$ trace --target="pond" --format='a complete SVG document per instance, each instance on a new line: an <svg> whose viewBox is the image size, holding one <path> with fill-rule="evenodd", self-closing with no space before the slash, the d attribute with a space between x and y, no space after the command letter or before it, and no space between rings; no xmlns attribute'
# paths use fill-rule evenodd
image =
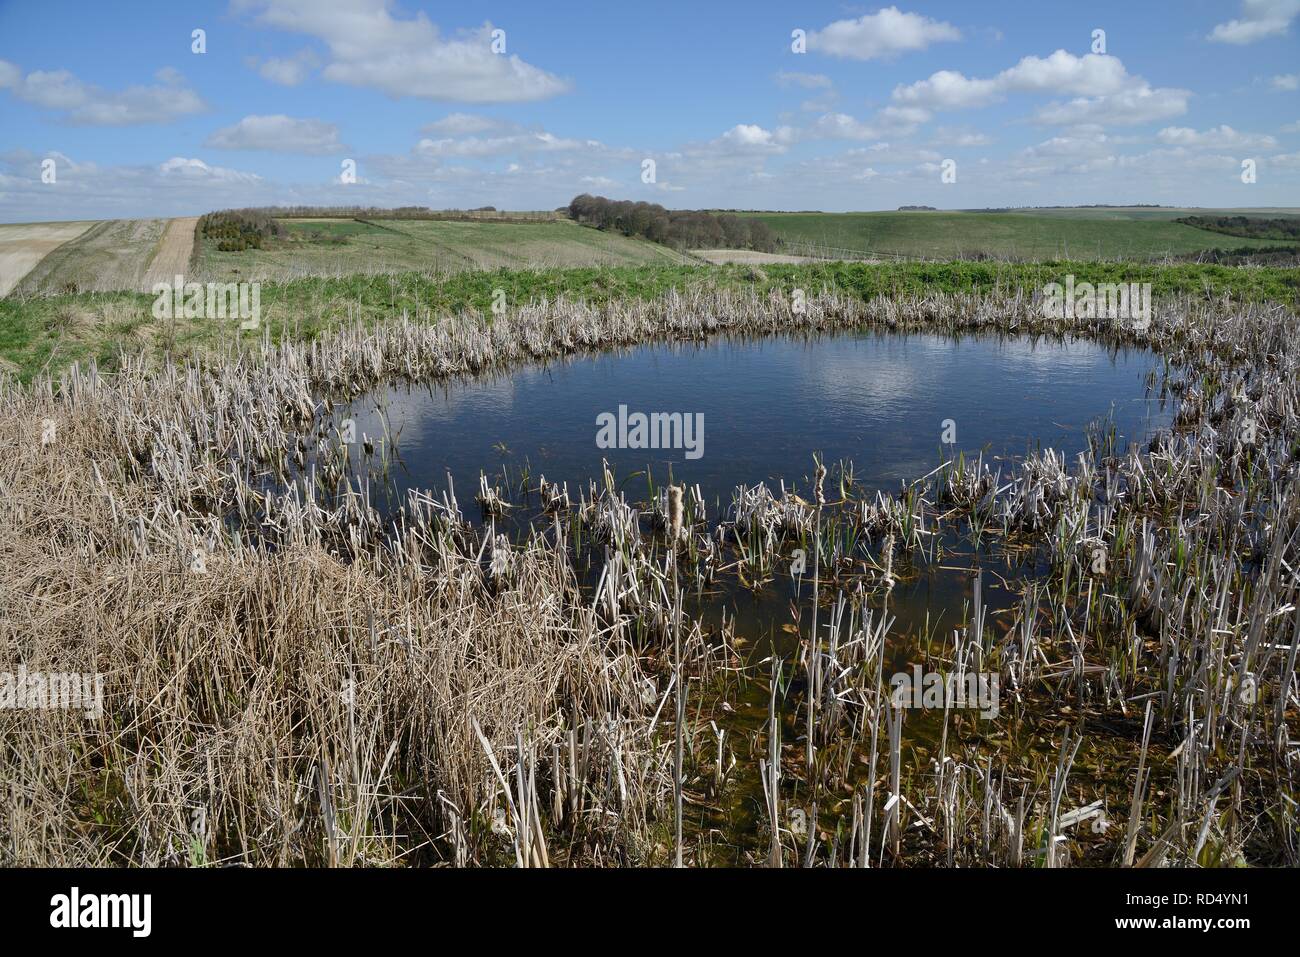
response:
<svg viewBox="0 0 1300 957"><path fill-rule="evenodd" d="M1174 409L1158 388L1164 361L1145 349L1108 347L1089 340L867 332L651 344L423 386L395 385L334 408L332 429L352 421L356 448L369 442L375 453L349 458L354 484L369 483L371 501L383 514L394 514L410 489L453 490L466 518L520 538L532 528L551 525L536 494L540 480L567 484L573 503L598 485L607 462L627 501L646 512L665 482L698 487L709 529L728 516L738 487L766 483L779 498L781 486L810 500L815 453L830 469L828 489L849 473L857 500L892 494L957 456L977 457L1005 475L1027 451L1054 447L1071 463L1093 437L1104 435L1117 451L1170 425ZM938 550L914 557L888 598L898 634L930 633L963 617L973 600L973 570L984 569L980 600L993 611L1019 602L1018 583L1042 570L1035 555L964 538L960 526L948 525L936 535ZM789 603L807 596L810 570L802 582L789 574L725 578L695 596L694 611L715 618L723 612L757 652L791 651ZM682 423L680 448L602 447L602 423L626 424L636 414L677 413ZM474 503L483 477L511 506L488 517ZM599 549L588 549L577 565L587 585L595 585L605 562ZM616 426L603 436L634 437Z"/></svg>
<svg viewBox="0 0 1300 957"><path fill-rule="evenodd" d="M726 507L737 485L795 483L811 474L814 452L828 464L851 461L856 482L866 491L895 491L960 451L992 463L1016 459L1030 449L1054 447L1071 459L1086 447L1088 425L1106 420L1121 440L1142 441L1171 422L1172 412L1150 388L1163 362L1145 350L1116 349L1086 341L866 333L648 345L423 387L395 386L334 410L334 420L354 420L357 439L390 437L398 456L386 479L398 502L408 487L443 489L450 474L462 503L471 500L482 472L495 479L566 482L575 494L609 462L634 501L649 485L632 485L630 477L648 470L659 484L668 480L698 486L706 504ZM681 448L601 447L610 434L639 445L634 414L679 413ZM619 430L620 406L631 429Z"/></svg>

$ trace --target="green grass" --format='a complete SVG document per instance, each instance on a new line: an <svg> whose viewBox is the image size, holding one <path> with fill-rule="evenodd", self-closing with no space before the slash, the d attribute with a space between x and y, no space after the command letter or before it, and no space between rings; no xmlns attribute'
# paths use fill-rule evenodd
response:
<svg viewBox="0 0 1300 957"><path fill-rule="evenodd" d="M1174 210L1095 210L1073 209L1054 211L1018 211L1002 213L962 212L802 213L766 213L757 215L784 241L920 258L949 259L981 254L999 258L1052 260L1070 258L1143 260L1215 248L1230 249L1248 246L1287 245L1212 234L1171 220L1185 212Z"/></svg>
<svg viewBox="0 0 1300 957"><path fill-rule="evenodd" d="M762 267L679 265L594 267L568 269L468 271L441 276L422 273L307 278L262 286L262 320L274 340L310 340L351 321L370 323L406 315L423 322L468 308L489 317L495 290L504 290L508 306L563 296L598 304L617 299L650 298L694 284L713 284L723 288L751 288L762 295L774 291L838 289L863 298L991 291L1017 286L1036 291L1070 273L1080 282L1151 282L1154 295L1228 296L1241 301L1300 303L1300 270L1178 264L1170 265L1070 262L1026 263L972 262L879 264L830 262L800 265L776 264ZM101 293L0 301L0 363L25 382L44 370L55 371L94 356L107 371L116 367L121 350L194 355L249 345L255 335L239 332L235 321L178 320L174 323L153 320L149 294Z"/></svg>
<svg viewBox="0 0 1300 957"><path fill-rule="evenodd" d="M284 219L279 221L288 233L288 240L292 242L310 242L321 236L332 238L347 238L355 236L373 236L384 232L383 227L352 219L313 220L309 219Z"/></svg>
<svg viewBox="0 0 1300 957"><path fill-rule="evenodd" d="M195 274L198 281L282 281L311 276L338 276L364 272L425 272L447 274L476 269L567 268L594 265L620 266L681 261L681 255L656 244L583 227L567 221L524 223L441 220L283 219L288 235L267 241L265 248L231 252L218 251L215 241L200 238Z"/></svg>

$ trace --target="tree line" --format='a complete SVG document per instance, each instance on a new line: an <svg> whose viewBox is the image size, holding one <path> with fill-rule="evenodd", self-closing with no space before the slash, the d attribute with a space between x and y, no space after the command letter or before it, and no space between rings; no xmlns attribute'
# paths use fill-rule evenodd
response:
<svg viewBox="0 0 1300 957"><path fill-rule="evenodd" d="M695 210L669 210L660 205L643 202L620 201L582 193L571 201L568 208L569 216L577 222L605 230L617 231L627 236L638 236L657 243L677 248L731 248L773 252L779 247L779 239L762 220Z"/></svg>
<svg viewBox="0 0 1300 957"><path fill-rule="evenodd" d="M1300 240L1300 218L1270 218L1235 216L1189 216L1175 220L1179 223L1222 234L1251 239L1270 239L1290 241Z"/></svg>
<svg viewBox="0 0 1300 957"><path fill-rule="evenodd" d="M357 206L317 206L296 205L292 206L261 207L242 211L280 219L317 218L408 220L483 220L513 222L535 222L552 221L562 218L562 212L548 210L538 211L502 211L493 206L484 206L471 209L449 209L437 210L424 206L406 206L394 208L384 208Z"/></svg>

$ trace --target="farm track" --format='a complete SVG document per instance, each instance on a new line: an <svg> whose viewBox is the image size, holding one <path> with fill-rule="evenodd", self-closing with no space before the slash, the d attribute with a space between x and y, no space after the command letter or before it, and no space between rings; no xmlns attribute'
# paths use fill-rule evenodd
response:
<svg viewBox="0 0 1300 957"><path fill-rule="evenodd" d="M187 273L193 251L198 217L183 217L171 219L158 243L141 284L140 291L149 291L155 283L170 281L177 275Z"/></svg>
<svg viewBox="0 0 1300 957"><path fill-rule="evenodd" d="M709 263L722 265L729 264L756 265L781 264L803 264L821 261L828 257L816 257L778 253L770 253L752 250L718 248L720 249L699 249L691 251L694 257Z"/></svg>

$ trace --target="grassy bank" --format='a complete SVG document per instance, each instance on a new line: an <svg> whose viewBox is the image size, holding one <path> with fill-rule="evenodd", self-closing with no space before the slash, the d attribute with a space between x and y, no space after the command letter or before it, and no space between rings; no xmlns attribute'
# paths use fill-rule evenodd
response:
<svg viewBox="0 0 1300 957"><path fill-rule="evenodd" d="M827 289L862 299L1004 292L1018 288L1035 291L1072 273L1078 282L1151 282L1154 297L1184 296L1247 303L1274 301L1294 306L1300 299L1300 272L1283 269L1242 269L1191 264L1161 265L1072 262L1023 263L900 263L878 264L831 262L805 265L735 266L635 266L541 270L470 271L447 276L416 272L305 279L262 285L262 324L274 341L308 341L353 320L368 324L405 315L422 322L470 310L490 316L496 290L502 290L507 309L542 300L570 299L598 305L616 300L649 300L667 293L705 287L788 296L798 287L810 294ZM122 353L183 356L226 351L258 338L259 333L239 332L235 321L155 320L151 314L153 296L131 293L86 293L48 298L10 298L0 301L0 365L25 382L41 371L56 371L93 357L106 369L116 368Z"/></svg>

